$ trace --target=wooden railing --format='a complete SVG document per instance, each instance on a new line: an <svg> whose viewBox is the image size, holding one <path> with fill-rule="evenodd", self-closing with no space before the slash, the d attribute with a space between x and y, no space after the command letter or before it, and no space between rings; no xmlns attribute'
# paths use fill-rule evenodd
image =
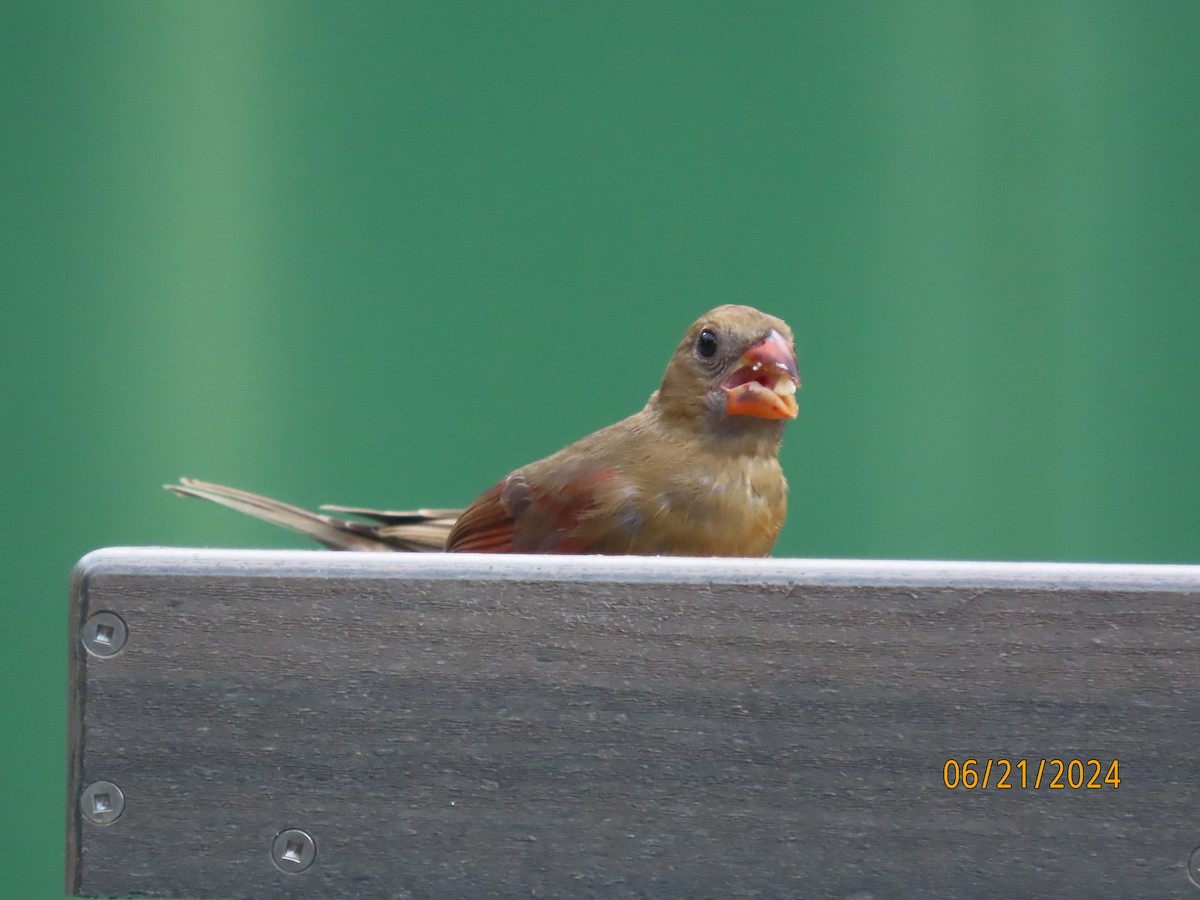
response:
<svg viewBox="0 0 1200 900"><path fill-rule="evenodd" d="M258 898L629 897L1200 897L1200 613L1200 567L444 555L113 549L90 554L77 565L72 592L67 887L71 895Z"/></svg>

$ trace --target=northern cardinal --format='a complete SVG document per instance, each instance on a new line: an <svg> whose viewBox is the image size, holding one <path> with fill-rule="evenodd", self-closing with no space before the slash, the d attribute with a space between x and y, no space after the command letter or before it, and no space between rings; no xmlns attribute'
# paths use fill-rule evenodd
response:
<svg viewBox="0 0 1200 900"><path fill-rule="evenodd" d="M321 507L374 521L356 521L315 513L244 491L190 479L166 487L180 495L201 497L298 531L334 549L764 557L771 552L786 516L787 484L777 457L784 425L798 414L795 393L800 383L791 330L784 321L747 306L725 305L708 312L691 326L673 355L660 385L642 410L507 475L464 510L434 509L392 512L348 507Z"/></svg>

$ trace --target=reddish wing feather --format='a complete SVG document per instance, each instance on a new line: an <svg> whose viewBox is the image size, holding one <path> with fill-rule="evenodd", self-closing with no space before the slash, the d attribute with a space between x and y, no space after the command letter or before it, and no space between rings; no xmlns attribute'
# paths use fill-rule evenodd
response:
<svg viewBox="0 0 1200 900"><path fill-rule="evenodd" d="M501 490L505 482L501 481L483 493L457 520L447 539L446 550L452 552L484 552L501 553L512 552L512 543L517 524L501 500Z"/></svg>
<svg viewBox="0 0 1200 900"><path fill-rule="evenodd" d="M579 553L605 552L614 531L629 532L632 523L641 521L636 515L617 515L628 510L630 493L626 481L615 468L606 468L576 476L554 491L528 482L522 473L514 473L484 493L458 520L447 541L447 550L454 552Z"/></svg>

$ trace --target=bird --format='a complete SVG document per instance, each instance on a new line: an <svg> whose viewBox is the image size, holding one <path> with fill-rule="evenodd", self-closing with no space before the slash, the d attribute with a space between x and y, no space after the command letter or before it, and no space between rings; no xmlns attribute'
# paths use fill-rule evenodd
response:
<svg viewBox="0 0 1200 900"><path fill-rule="evenodd" d="M746 305L725 304L709 311L692 324L674 352L660 384L640 410L500 479L464 509L379 510L359 507L322 506L323 514L231 487L188 478L163 486L178 495L205 499L294 530L337 550L755 557L770 556L787 514L787 482L778 458L785 424L799 414L795 393L801 385L792 331L783 320Z"/></svg>

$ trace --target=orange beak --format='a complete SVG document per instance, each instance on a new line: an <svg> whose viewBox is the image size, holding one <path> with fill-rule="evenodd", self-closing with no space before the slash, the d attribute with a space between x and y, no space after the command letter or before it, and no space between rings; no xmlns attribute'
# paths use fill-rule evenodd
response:
<svg viewBox="0 0 1200 900"><path fill-rule="evenodd" d="M800 384L797 363L793 349L777 331L772 330L768 335L752 345L740 359L737 369L720 384L727 396L726 410L729 415L746 415L769 419L791 419L797 416L799 409L794 395Z"/></svg>

